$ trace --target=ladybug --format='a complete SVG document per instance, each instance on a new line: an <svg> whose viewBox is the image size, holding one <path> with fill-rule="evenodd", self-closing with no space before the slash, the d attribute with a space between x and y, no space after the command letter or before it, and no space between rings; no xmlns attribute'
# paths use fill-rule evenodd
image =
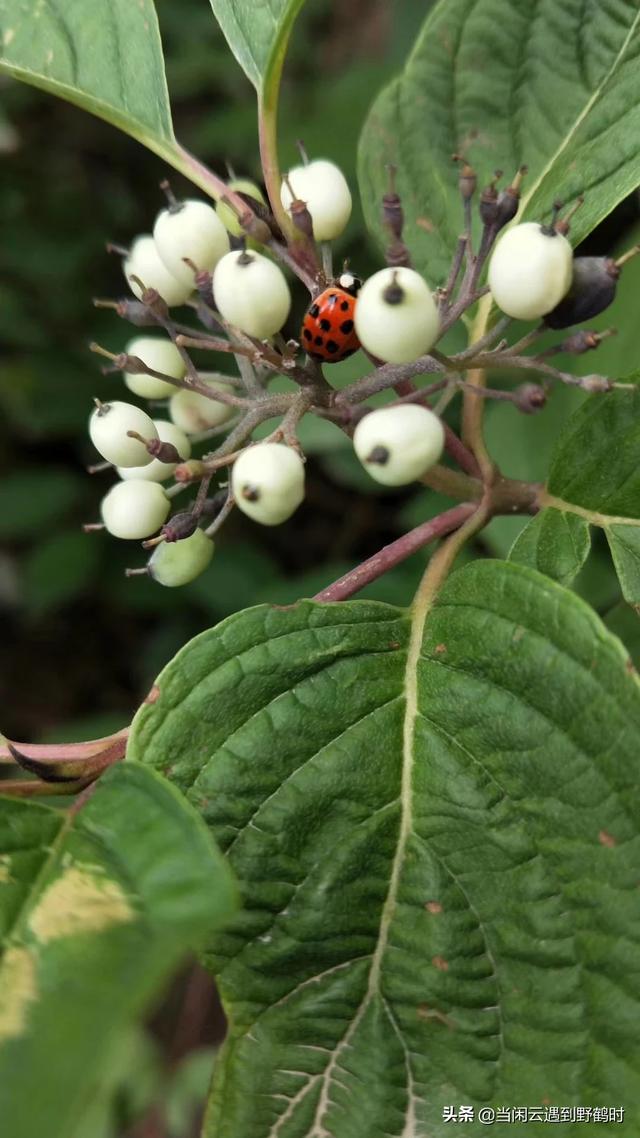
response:
<svg viewBox="0 0 640 1138"><path fill-rule="evenodd" d="M356 298L362 283L358 278L349 273L345 272L330 286L325 289L311 304L304 317L300 335L301 343L310 357L326 362L339 362L356 352L361 346L354 329L354 317Z"/></svg>

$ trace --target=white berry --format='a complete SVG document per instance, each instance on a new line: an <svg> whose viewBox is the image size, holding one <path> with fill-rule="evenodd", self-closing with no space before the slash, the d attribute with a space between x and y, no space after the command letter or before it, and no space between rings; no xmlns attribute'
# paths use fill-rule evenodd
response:
<svg viewBox="0 0 640 1138"><path fill-rule="evenodd" d="M216 306L225 321L249 335L261 340L270 337L281 329L289 313L291 298L287 282L280 268L270 260L257 252L234 252L229 253L220 260L213 274L213 289Z"/></svg>
<svg viewBox="0 0 640 1138"><path fill-rule="evenodd" d="M215 392L233 394L233 387L217 380L209 379L206 373L201 373L199 378L212 390L212 398L188 389L181 389L172 396L169 405L169 413L173 422L186 433L193 434L224 424L234 413L234 407L215 399Z"/></svg>
<svg viewBox="0 0 640 1138"><path fill-rule="evenodd" d="M235 500L240 509L254 520L266 525L278 525L291 516L304 499L304 464L296 450L284 445L266 442L247 448L236 460L232 470L231 486Z"/></svg>
<svg viewBox="0 0 640 1138"><path fill-rule="evenodd" d="M157 431L151 418L140 407L120 401L100 404L93 412L89 421L89 432L92 442L103 458L117 466L125 467L144 466L151 462L151 457L144 444L138 439L129 437L127 432L134 431L146 440L158 439Z"/></svg>
<svg viewBox="0 0 640 1138"><path fill-rule="evenodd" d="M216 204L216 213L228 232L237 237L242 236L244 232L241 227L234 209L222 200ZM248 195L260 204L266 204L262 193L259 187L251 181L246 179L233 179L228 184L228 189Z"/></svg>
<svg viewBox="0 0 640 1138"><path fill-rule="evenodd" d="M444 446L444 431L441 421L430 409L414 404L405 404L372 411L359 421L354 433L353 440L355 452L365 468L375 480L385 485L394 486L404 485L418 478L439 460Z"/></svg>
<svg viewBox="0 0 640 1138"><path fill-rule="evenodd" d="M154 457L151 462L143 466L125 468L120 466L117 469L117 473L123 480L138 479L159 482L166 481L174 472L178 463L165 463ZM185 433L173 423L162 420L153 420L160 441L172 444L178 452L182 461L187 461L191 454L191 444Z"/></svg>
<svg viewBox="0 0 640 1138"><path fill-rule="evenodd" d="M141 540L154 534L164 523L169 513L170 502L159 483L139 480L117 482L102 500L101 507L102 520L109 533L118 538L132 540Z"/></svg>
<svg viewBox="0 0 640 1138"><path fill-rule="evenodd" d="M155 223L153 235L159 254L167 269L191 291L194 286L194 271L183 259L188 258L194 263L197 269L212 272L219 260L229 249L229 240L227 230L212 206L200 200L190 199L169 207L159 214Z"/></svg>
<svg viewBox="0 0 640 1138"><path fill-rule="evenodd" d="M399 364L415 361L433 346L439 334L439 317L431 291L422 277L412 269L400 267L384 269L376 273L365 282L359 293L355 310L355 329L362 346L376 357L386 362Z"/></svg>
<svg viewBox="0 0 640 1138"><path fill-rule="evenodd" d="M153 370L181 379L185 373L185 365L176 346L169 339L149 336L139 336L131 340L125 347L125 352L140 359ZM175 386L150 375L131 373L124 373L124 380L127 387L139 397L149 399L160 399L170 397L176 390Z"/></svg>
<svg viewBox="0 0 640 1138"><path fill-rule="evenodd" d="M572 279L573 256L571 246L565 236L534 222L526 222L508 229L498 241L489 263L488 282L495 302L505 314L515 319L530 320L537 319L553 310L569 290Z"/></svg>
<svg viewBox="0 0 640 1138"><path fill-rule="evenodd" d="M332 162L322 159L318 159L289 171L287 177L292 189L299 199L305 202L312 219L314 236L317 241L329 241L339 236L345 228L350 218L352 207L352 199L348 184L341 170ZM293 200L286 182L284 180L281 189L281 202L287 210Z"/></svg>
<svg viewBox="0 0 640 1138"><path fill-rule="evenodd" d="M161 585L168 587L175 587L184 585L195 579L208 567L214 553L214 544L199 527L188 538L175 542L164 542L157 546L148 562L148 571L152 578Z"/></svg>
<svg viewBox="0 0 640 1138"><path fill-rule="evenodd" d="M144 291L132 278L137 277L146 288L154 288L169 307L183 304L194 289L194 279L192 273L190 282L186 284L169 271L161 258L153 237L149 235L141 235L133 242L129 254L123 262L123 270L132 292L140 300Z"/></svg>

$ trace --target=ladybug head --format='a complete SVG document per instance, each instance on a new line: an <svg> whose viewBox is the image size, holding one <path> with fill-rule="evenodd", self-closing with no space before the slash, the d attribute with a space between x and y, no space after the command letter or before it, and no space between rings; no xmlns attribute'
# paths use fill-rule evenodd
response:
<svg viewBox="0 0 640 1138"><path fill-rule="evenodd" d="M344 271L337 280L337 285L344 291L355 297L362 286L362 281L352 273L347 271Z"/></svg>

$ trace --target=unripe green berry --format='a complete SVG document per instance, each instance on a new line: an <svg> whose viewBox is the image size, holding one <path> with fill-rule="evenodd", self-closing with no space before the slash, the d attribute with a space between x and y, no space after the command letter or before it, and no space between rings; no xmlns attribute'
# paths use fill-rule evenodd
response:
<svg viewBox="0 0 640 1138"><path fill-rule="evenodd" d="M416 404L405 404L375 410L364 416L357 425L353 438L354 450L365 468L376 481L389 486L400 486L414 481L439 460L444 446L444 431L441 421L431 410Z"/></svg>
<svg viewBox="0 0 640 1138"><path fill-rule="evenodd" d="M162 211L157 217L153 234L159 254L167 269L191 291L194 287L194 271L183 259L188 258L194 263L197 269L212 272L219 260L229 249L229 241L226 229L212 206L203 201L190 199Z"/></svg>
<svg viewBox="0 0 640 1138"><path fill-rule="evenodd" d="M157 546L148 562L148 571L152 578L161 585L168 587L182 586L192 581L206 569L211 561L214 550L214 544L199 527L191 536L176 542L163 542Z"/></svg>
<svg viewBox="0 0 640 1138"><path fill-rule="evenodd" d="M289 313L291 298L287 282L280 268L270 260L259 253L233 251L220 260L213 274L213 288L216 307L225 321L249 335L261 340L268 338L281 329Z"/></svg>
<svg viewBox="0 0 640 1138"><path fill-rule="evenodd" d="M152 235L141 235L133 242L129 254L123 262L123 271L133 293L138 299L142 298L143 290L132 278L137 277L147 289L155 289L169 307L183 304L195 287L193 273L188 283L180 280L168 270L160 255Z"/></svg>
<svg viewBox="0 0 640 1138"><path fill-rule="evenodd" d="M222 425L234 415L234 407L186 388L178 391L172 396L169 405L169 413L173 422L186 433L193 434ZM233 387L222 382L208 379L206 373L201 373L200 378L213 392L233 393Z"/></svg>
<svg viewBox="0 0 640 1138"><path fill-rule="evenodd" d="M181 379L185 373L185 364L177 348L170 339L150 336L139 336L131 340L124 349L128 355L138 357L153 370ZM124 373L124 380L127 387L139 397L147 399L161 399L170 397L176 390L175 386L151 375Z"/></svg>
<svg viewBox="0 0 640 1138"><path fill-rule="evenodd" d="M245 233L240 225L236 214L230 205L221 200L216 204L216 214L229 233L236 237L241 237ZM236 192L244 193L262 205L266 204L264 197L259 187L253 182L247 179L233 179L228 184L229 189Z"/></svg>
<svg viewBox="0 0 640 1138"><path fill-rule="evenodd" d="M256 521L269 526L280 524L292 515L304 498L304 464L298 452L288 446L266 442L249 447L236 459L232 471L231 486L236 503L243 512Z"/></svg>
<svg viewBox="0 0 640 1138"><path fill-rule="evenodd" d="M154 457L148 464L142 466L126 468L119 466L116 471L123 480L138 479L161 482L172 476L176 468L177 463L165 463ZM160 441L172 444L178 452L182 461L187 461L191 454L191 444L185 433L173 423L162 420L154 420L153 423Z"/></svg>
<svg viewBox="0 0 640 1138"><path fill-rule="evenodd" d="M108 532L114 536L122 539L137 540L148 538L160 528L167 518L171 504L159 483L139 480L117 482L103 499L101 505L102 520Z"/></svg>
<svg viewBox="0 0 640 1138"><path fill-rule="evenodd" d="M305 203L313 221L313 234L316 241L329 241L339 236L345 228L350 218L352 207L352 199L348 184L341 170L331 161L319 159L294 168L288 172L287 179L298 199ZM286 180L281 186L281 200L284 207L288 210L293 200Z"/></svg>
<svg viewBox="0 0 640 1138"><path fill-rule="evenodd" d="M515 319L535 320L552 311L569 290L572 280L573 257L571 245L563 234L534 222L526 222L506 230L497 243L489 263L488 282L495 303L507 315Z"/></svg>
<svg viewBox="0 0 640 1138"><path fill-rule="evenodd" d="M158 439L156 427L145 411L135 405L119 401L99 404L92 413L89 422L89 432L92 442L103 458L117 466L126 467L145 466L151 462L151 457L144 444L138 439L129 437L127 432L134 431L147 440Z"/></svg>
<svg viewBox="0 0 640 1138"><path fill-rule="evenodd" d="M398 364L412 362L428 351L436 341L439 331L438 311L430 289L422 277L412 269L404 267L382 269L365 282L359 293L355 311L355 329L362 346L373 355L386 362Z"/></svg>

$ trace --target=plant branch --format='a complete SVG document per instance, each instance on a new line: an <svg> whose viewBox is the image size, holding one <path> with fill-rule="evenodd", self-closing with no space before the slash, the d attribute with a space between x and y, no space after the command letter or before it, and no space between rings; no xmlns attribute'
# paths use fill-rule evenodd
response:
<svg viewBox="0 0 640 1138"><path fill-rule="evenodd" d="M604 376L595 375L587 376L577 376L567 372L559 370L537 357L531 356L514 356L506 353L496 356L492 354L485 356L480 355L473 360L474 367L480 369L487 367L494 369L530 370L535 371L552 379L593 392L598 391L605 392L612 389L629 389L636 386L613 381Z"/></svg>
<svg viewBox="0 0 640 1138"><path fill-rule="evenodd" d="M465 501L478 501L482 497L483 489L481 482L465 473L459 472L441 464L436 464L427 470L419 480L431 489L454 499Z"/></svg>
<svg viewBox="0 0 640 1138"><path fill-rule="evenodd" d="M491 485L495 476L495 465L487 450L483 433L483 420L485 399L477 399L471 391L465 391L463 403L463 417L462 438L463 442L475 457L486 485ZM480 305L473 328L471 338L472 342L481 339L486 333L492 302L489 295ZM468 376L468 384L472 387L484 388L486 381L486 376L482 367L475 366Z"/></svg>
<svg viewBox="0 0 640 1138"><path fill-rule="evenodd" d="M294 237L293 225L291 219L282 204L280 193L282 181L277 150L277 106L279 83L275 83L270 98L259 97L258 106L259 141L262 172L269 202L274 216L284 235L290 239Z"/></svg>
<svg viewBox="0 0 640 1138"><path fill-rule="evenodd" d="M459 367L466 360L474 357L500 339L511 323L511 318L507 316L502 316L491 329L490 329L479 339L462 352L456 355L451 357L451 363Z"/></svg>
<svg viewBox="0 0 640 1138"><path fill-rule="evenodd" d="M202 458L205 471L216 470L222 463L218 461L232 454L249 439L253 431L263 422L279 415L286 415L298 398L298 394L294 392L269 396L263 396L260 400L253 402L247 412L217 449Z"/></svg>
<svg viewBox="0 0 640 1138"><path fill-rule="evenodd" d="M444 536L462 525L467 519L475 514L477 507L469 503L463 503L423 524L384 547L380 551L315 595L314 600L320 602L336 602L348 598L436 538Z"/></svg>
<svg viewBox="0 0 640 1138"><path fill-rule="evenodd" d="M459 528L454 531L432 556L415 596L412 607L415 618L424 626L424 621L435 596L449 573L458 554L468 540L485 525L490 515L488 507L484 503L474 509Z"/></svg>
<svg viewBox="0 0 640 1138"><path fill-rule="evenodd" d="M218 176L185 148L176 143L174 157L168 156L168 160L196 185L202 189L212 198L217 201L224 197L227 203L232 207L238 218L248 214L255 215L246 201L228 186L223 179Z"/></svg>
<svg viewBox="0 0 640 1138"><path fill-rule="evenodd" d="M398 365L386 364L337 392L334 401L336 405L344 403L348 404L361 402L380 392L394 387L403 381L424 374L440 373L445 369L430 354L410 363Z"/></svg>
<svg viewBox="0 0 640 1138"><path fill-rule="evenodd" d="M468 247L468 238L466 233L459 236L449 275L442 292L442 303L445 308L450 305L450 300L458 279L463 260Z"/></svg>
<svg viewBox="0 0 640 1138"><path fill-rule="evenodd" d="M442 423L445 433L445 449L450 456L455 461L462 471L474 478L479 478L481 473L477 462L473 454L464 444L446 422Z"/></svg>

